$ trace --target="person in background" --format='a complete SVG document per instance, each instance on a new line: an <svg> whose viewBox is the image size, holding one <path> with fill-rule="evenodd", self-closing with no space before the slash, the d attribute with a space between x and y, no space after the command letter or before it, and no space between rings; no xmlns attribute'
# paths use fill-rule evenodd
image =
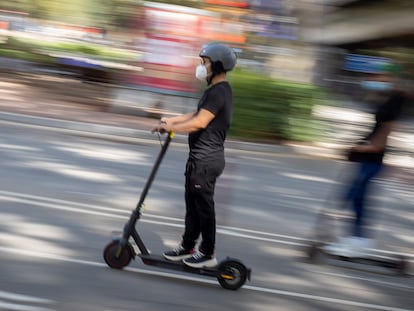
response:
<svg viewBox="0 0 414 311"><path fill-rule="evenodd" d="M348 257L359 256L364 250L375 248L375 241L370 235L368 231L369 220L372 215L367 212L367 195L373 179L379 175L383 168L383 161L389 135L394 128L397 120L400 116L405 99L404 93L397 88L394 74L394 65L388 64L377 73L371 75L368 80L362 82L360 86L374 95L376 108L375 115L375 123L369 134L351 149L348 157L349 161L358 162L357 174L352 178L345 197L351 204L353 208L354 218L352 223L350 236L343 237L336 242L326 246L326 251L333 254Z"/></svg>
<svg viewBox="0 0 414 311"><path fill-rule="evenodd" d="M174 249L163 254L166 259L174 261L183 260L184 264L194 268L211 267L218 265L214 254L216 229L215 208L214 195L216 180L221 174L225 166L224 147L227 132L231 123L233 111L233 104L232 89L226 78L227 72L233 69L236 63L236 55L232 49L220 43L211 43L200 51L201 64L196 67L196 78L207 82L208 87L204 92L198 104L197 111L183 115L169 118L162 118L160 123L151 131L162 132L171 132L188 133L189 155L186 166L185 175L185 201L186 205L185 228L181 243ZM201 243L195 252L196 243L201 234Z"/></svg>

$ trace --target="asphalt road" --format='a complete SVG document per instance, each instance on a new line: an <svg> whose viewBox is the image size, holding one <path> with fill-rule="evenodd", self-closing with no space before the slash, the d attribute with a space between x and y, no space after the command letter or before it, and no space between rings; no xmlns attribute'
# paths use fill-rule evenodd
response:
<svg viewBox="0 0 414 311"><path fill-rule="evenodd" d="M114 231L120 231L135 205L160 147L157 138L131 143L90 138L3 122L0 126L1 181L0 188L0 310L122 310L279 310L413 310L414 283L411 277L396 276L390 270L336 261L324 261L319 264L306 263L304 249L308 245L318 210L325 205L337 206L335 198L352 166L342 162L282 152L227 150L227 168L217 184L217 255L219 260L229 255L240 259L252 269L252 280L236 292L222 289L215 279L152 268L135 261L122 271L109 269L102 259L102 250L111 239ZM183 228L183 173L187 150L184 145L173 142L146 201L146 208L138 229L151 253L160 253L178 242ZM414 216L411 206L413 196L411 188L390 171L387 179L377 183L373 204L378 212L375 222L380 251L402 253L412 259L412 232Z"/></svg>

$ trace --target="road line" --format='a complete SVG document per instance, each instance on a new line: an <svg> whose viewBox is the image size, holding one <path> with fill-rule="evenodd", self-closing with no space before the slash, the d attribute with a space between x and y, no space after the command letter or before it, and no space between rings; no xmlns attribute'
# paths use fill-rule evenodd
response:
<svg viewBox="0 0 414 311"><path fill-rule="evenodd" d="M94 205L79 203L63 200L32 195L31 195L0 190L0 199L8 200L20 203L28 204L56 209L89 214L117 218L128 219L124 216L118 215L119 213L129 215L132 210L128 211ZM286 235L282 235L265 232L246 229L242 228L222 226L218 226L218 232L224 234L241 237L257 239L272 242L281 242L293 245L305 246L306 244L301 243L289 242L267 238L255 237L251 235L237 233L236 231L261 235L268 236L278 237L286 239L295 240L308 241L305 239ZM183 228L183 220L177 218L161 216L150 214L144 214L143 217L157 218L181 223L178 224L146 219L141 219L140 221L147 223L177 227ZM117 214L110 213L106 213L107 211L112 212L116 212ZM93 210L86 210L82 208L88 208ZM57 205L53 203L64 204L62 205ZM105 212L98 211L100 210L105 211Z"/></svg>
<svg viewBox="0 0 414 311"><path fill-rule="evenodd" d="M82 130L64 128L56 127L52 127L45 125L29 124L12 121L0 120L0 124L23 127L54 132L58 132L60 133L67 134L95 139L101 139L119 142L124 143L152 144L152 145L160 143L157 141L152 142L150 139L134 137L117 135L113 134L107 134L95 132L89 132Z"/></svg>
<svg viewBox="0 0 414 311"><path fill-rule="evenodd" d="M76 128L78 125L86 127L91 125L85 122L68 121L63 119L58 120L51 118L39 117L45 120L56 123L53 125L31 123L27 123L17 120L7 120L7 114L14 118L22 116L33 120L37 118L29 115L3 112L0 112L0 123L9 126L28 128L44 131L54 132L88 138L108 140L123 143L134 143L150 145L159 145L159 140L149 136L149 131L127 128L118 128L111 126L100 124L93 124L102 128L102 131L107 131L107 128L114 128L120 133L105 133L89 131L81 128ZM229 140L226 145L226 150L228 153L247 154L257 154L261 155L266 154L276 157L302 158L317 157L314 155L303 154L292 152L281 152L277 149L273 151L273 146L269 146L263 145L264 150L257 150L241 149L240 146L242 144L246 145L246 143L240 143L236 141ZM173 141L176 148L187 148L186 136L182 135L179 135L181 139ZM59 127L58 123L64 123L69 124L73 128L63 126ZM142 133L141 137L135 136L131 136L139 132ZM122 134L121 131L131 132L126 134ZM2 115L6 115L6 119L1 119ZM148 135L148 137L144 137L144 135ZM253 148L256 147L252 144Z"/></svg>
<svg viewBox="0 0 414 311"><path fill-rule="evenodd" d="M0 310L5 310L28 311L53 311L52 309L29 305L30 303L35 304L53 304L54 301L47 299L26 295L9 292L4 291L0 291Z"/></svg>
<svg viewBox="0 0 414 311"><path fill-rule="evenodd" d="M270 242L276 242L289 245L300 246L306 246L310 241L309 239L286 235L272 233L242 228L227 226L222 226L218 225L217 228L218 233L234 236ZM52 198L26 194L6 191L0 191L0 195L4 194L3 199L8 196L48 202L63 204L69 206L73 206L118 213L129 215L132 211L132 209L129 211L95 205L87 204ZM142 215L144 217L155 218L170 221L179 222L179 225L164 222L142 219L140 221L153 224L173 226L174 227L183 227L183 220L178 218L157 215L146 213ZM107 216L120 218L121 216L115 214L111 214L95 212L90 212L71 207L59 207L62 209L70 211L93 214L103 216ZM256 235L275 237L290 240L301 241L306 243L301 243L278 240L266 238L258 237ZM44 206L38 202L22 200L19 202L40 206ZM60 208L57 206L47 204L46 207L55 208ZM237 232L249 233L247 234L235 233Z"/></svg>
<svg viewBox="0 0 414 311"><path fill-rule="evenodd" d="M339 273L325 272L327 271L318 270L317 272L313 267L312 269L308 269L307 268L308 272L318 273L324 275L337 277L347 279L358 280L367 281L369 282L387 286L400 289L407 290L411 292L414 291L414 287L398 283L392 282L388 282L376 279L367 278Z"/></svg>
<svg viewBox="0 0 414 311"><path fill-rule="evenodd" d="M0 299L13 300L19 301L22 302L43 303L47 304L52 303L53 303L53 301L46 299L36 297L32 296L25 295L13 293L2 291L0 291Z"/></svg>
<svg viewBox="0 0 414 311"><path fill-rule="evenodd" d="M64 206L51 203L43 202L36 202L32 200L21 198L16 197L8 195L2 195L0 192L0 199L8 201L13 202L21 203L30 205L35 206L45 207L54 209L67 211L100 216L127 220L129 217L120 215L103 212L87 210L75 207ZM269 242L275 243L293 245L298 246L304 246L307 244L286 241L282 240L259 237L242 234L228 230L222 229L218 229L217 232L221 234L232 236L240 237ZM185 226L183 224L169 223L165 222L146 219L139 220L144 223L156 224L159 225L179 228L183 228Z"/></svg>
<svg viewBox="0 0 414 311"><path fill-rule="evenodd" d="M258 292L274 294L278 295L287 296L298 298L301 298L309 300L313 300L331 303L351 306L356 307L368 308L368 309L388 311L414 311L411 309L406 309L394 307L372 304L355 301L340 299L321 296L315 295L305 294L294 292L272 289L262 287L250 286L247 285L242 288Z"/></svg>
<svg viewBox="0 0 414 311"><path fill-rule="evenodd" d="M1 195L0 194L0 199L6 200L8 201L22 203L34 206L46 207L54 209L69 211L81 213L108 217L125 219L129 218L126 216L122 216L114 214L107 213L87 210L83 210L79 208L71 207L66 207L59 205L43 202L35 202L28 199L25 199L11 196Z"/></svg>
<svg viewBox="0 0 414 311"><path fill-rule="evenodd" d="M12 303L8 303L0 300L0 310L22 311L53 311L52 309L39 307L26 305L21 305Z"/></svg>
<svg viewBox="0 0 414 311"><path fill-rule="evenodd" d="M0 190L0 199L20 203L36 206L72 212L127 220L132 211L123 210L95 205L80 203L58 199L26 194ZM260 231L241 228L226 226L217 226L217 233L225 235L279 244L304 247L308 246L311 240L304 238L271 233ZM184 228L183 220L177 218L147 214L143 214L144 218L140 218L140 222L178 228ZM410 260L414 259L414 254L406 253L400 253L378 249L376 252L391 255L400 255L405 257ZM145 217L163 219L169 221L180 222L174 223L147 219ZM274 238L267 238L269 237L276 237ZM125 215L119 215L120 213Z"/></svg>
<svg viewBox="0 0 414 311"><path fill-rule="evenodd" d="M67 205L71 205L79 207L83 207L92 209L97 210L107 211L121 213L130 214L132 210L128 211L120 209L104 207L103 206L93 205L64 200L52 198L21 193L0 190L0 195L15 197L34 200L55 203L59 203Z"/></svg>
<svg viewBox="0 0 414 311"><path fill-rule="evenodd" d="M374 310L391 311L413 311L408 309L394 307L348 300L301 293L297 292L281 290L263 287L245 285L242 289L261 293L298 298L306 300L319 301L334 304L351 306L356 307L361 307ZM5 247L0 247L0 251L3 252L13 253L22 255L66 262L86 265L98 267L106 267L106 264L98 262L74 259L62 256L11 248ZM217 284L217 281L216 281L184 275L136 268L127 268L124 270L140 274L164 277L181 280L193 281L206 284Z"/></svg>

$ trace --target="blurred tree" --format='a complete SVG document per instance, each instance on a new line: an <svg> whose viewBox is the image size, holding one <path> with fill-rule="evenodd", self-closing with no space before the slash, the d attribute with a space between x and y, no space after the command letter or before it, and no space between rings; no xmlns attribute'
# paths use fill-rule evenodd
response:
<svg viewBox="0 0 414 311"><path fill-rule="evenodd" d="M143 4L144 0L16 0L12 1L0 1L0 9L17 11L29 13L31 17L36 18L58 21L74 24L93 26L108 28L132 28L136 27L137 17L139 13L139 9ZM158 0L154 2L196 7L200 7L204 1L200 0Z"/></svg>
<svg viewBox="0 0 414 311"><path fill-rule="evenodd" d="M90 19L89 15L86 10L87 6L86 5L90 1L76 0L62 0L58 1L54 0L31 0L31 8L33 16L38 18L49 19L74 24L89 24Z"/></svg>
<svg viewBox="0 0 414 311"><path fill-rule="evenodd" d="M103 27L119 27L123 28L128 27L135 22L136 16L137 8L142 5L142 1L138 0L48 0L16 0L12 1L1 1L0 9L30 13L30 17L64 22L72 24L85 25Z"/></svg>
<svg viewBox="0 0 414 311"><path fill-rule="evenodd" d="M29 13L32 18L48 19L76 24L86 24L89 20L88 14L85 9L90 1L78 0L16 0L12 1L4 1L0 5L0 9L12 10Z"/></svg>
<svg viewBox="0 0 414 311"><path fill-rule="evenodd" d="M95 7L100 7L100 13L98 9L93 11L95 21L100 19L103 23L105 23L107 27L112 28L129 28L133 27L137 17L138 10L142 5L143 1L135 0L96 0Z"/></svg>
<svg viewBox="0 0 414 311"><path fill-rule="evenodd" d="M191 7L198 8L202 8L205 2L204 0L158 0L154 2L178 5Z"/></svg>
<svg viewBox="0 0 414 311"><path fill-rule="evenodd" d="M28 12L29 10L31 0L16 0L12 1L1 1L0 5L0 9L4 10L8 10L22 12Z"/></svg>

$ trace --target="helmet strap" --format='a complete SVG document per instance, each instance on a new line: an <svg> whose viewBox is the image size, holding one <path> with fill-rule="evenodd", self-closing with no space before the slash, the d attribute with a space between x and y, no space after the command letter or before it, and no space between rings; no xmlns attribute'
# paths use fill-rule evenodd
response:
<svg viewBox="0 0 414 311"><path fill-rule="evenodd" d="M210 85L211 85L212 81L216 74L214 73L216 72L211 72L207 78L207 84Z"/></svg>

